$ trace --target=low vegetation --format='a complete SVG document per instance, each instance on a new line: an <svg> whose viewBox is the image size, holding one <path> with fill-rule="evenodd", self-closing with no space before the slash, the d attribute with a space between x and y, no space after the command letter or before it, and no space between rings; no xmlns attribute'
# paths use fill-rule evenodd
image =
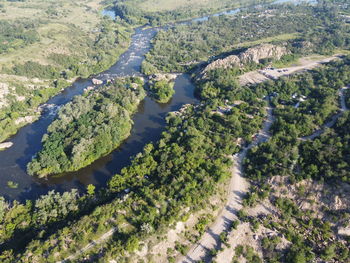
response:
<svg viewBox="0 0 350 263"><path fill-rule="evenodd" d="M43 103L69 85L71 81L78 77L86 77L93 73L97 73L106 69L114 63L122 52L128 47L132 30L129 25L121 22L117 23L109 18L99 15L101 6L95 0L88 3L81 1L76 2L66 1L57 2L36 0L31 2L25 1L1 1L0 36L0 52L1 56L0 67L1 78L0 87L7 87L9 91L0 95L0 141L4 140L17 131L22 126L34 120L39 115L37 111L38 105Z"/></svg>

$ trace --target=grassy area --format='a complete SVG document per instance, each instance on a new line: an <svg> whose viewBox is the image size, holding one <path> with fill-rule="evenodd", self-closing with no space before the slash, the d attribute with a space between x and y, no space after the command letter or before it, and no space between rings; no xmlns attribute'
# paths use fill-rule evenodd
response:
<svg viewBox="0 0 350 263"><path fill-rule="evenodd" d="M19 1L0 1L0 72L1 76L0 87L6 87L6 92L0 89L0 141L2 141L17 131L18 128L26 124L22 122L18 125L20 118L34 115L38 105L45 102L49 97L56 94L71 81L77 77L86 77L91 74L99 72L110 67L128 47L132 30L128 25L115 22L107 18L102 17L101 12L104 6L97 0L79 0L75 1L63 0L59 1L45 0ZM60 80L60 87L56 86L57 80Z"/></svg>
<svg viewBox="0 0 350 263"><path fill-rule="evenodd" d="M266 2L268 1L242 0L148 0L139 2L138 6L145 11L152 12L173 11L178 9L182 9L184 8L193 10L208 9L216 10L241 6L246 6L258 2Z"/></svg>
<svg viewBox="0 0 350 263"><path fill-rule="evenodd" d="M298 33L288 33L286 34L282 34L274 36L264 38L253 41L249 41L234 45L229 47L228 50L230 50L233 48L245 48L257 45L264 43L278 42L296 39L300 37L301 35Z"/></svg>

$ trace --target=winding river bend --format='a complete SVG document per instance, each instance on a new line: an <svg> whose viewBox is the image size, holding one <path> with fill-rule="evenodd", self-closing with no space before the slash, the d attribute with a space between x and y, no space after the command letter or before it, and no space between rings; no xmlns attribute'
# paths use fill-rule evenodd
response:
<svg viewBox="0 0 350 263"><path fill-rule="evenodd" d="M47 103L52 105L52 109L43 113L39 120L20 129L18 133L9 140L15 144L10 148L0 152L0 194L9 200L18 200L33 199L52 190L61 192L76 188L84 192L88 184L93 184L98 187L105 186L109 178L130 163L130 158L142 150L145 144L158 140L165 126L165 117L168 112L179 110L184 104L197 102L194 96L194 87L188 75L182 74L177 77L175 84L175 94L170 102L166 104L158 104L147 97L140 105L138 112L133 116L134 125L130 136L119 148L110 154L98 160L91 165L76 172L64 174L58 177L50 177L46 179L40 179L30 176L26 172L26 166L34 154L41 150L41 138L46 132L47 128L56 116L57 109L71 100L74 96L82 94L85 88L92 85L91 79L79 79L70 87L51 99ZM143 29L138 27L132 37L131 46L110 69L94 77L103 80L118 77L134 75L140 76L141 64L145 55L151 47L151 41L159 30L155 28ZM213 16L238 13L239 9L229 11L211 15ZM8 180L19 184L15 190L7 185ZM209 16L201 17L185 23L208 20ZM280 0L276 3L287 1ZM105 12L108 16L112 13Z"/></svg>

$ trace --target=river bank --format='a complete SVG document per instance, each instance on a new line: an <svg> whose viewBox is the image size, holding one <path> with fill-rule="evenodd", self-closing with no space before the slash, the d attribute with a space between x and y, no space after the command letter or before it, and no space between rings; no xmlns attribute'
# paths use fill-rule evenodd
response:
<svg viewBox="0 0 350 263"><path fill-rule="evenodd" d="M75 188L82 192L86 192L86 186L92 184L99 188L105 186L110 177L130 163L130 158L140 152L145 144L159 139L165 125L165 117L168 112L179 110L183 104L192 104L198 102L194 95L194 87L188 75L179 75L176 79L174 88L175 94L168 104L158 104L147 97L140 105L133 119L134 123L131 134L119 148L109 155L98 160L91 165L79 171L45 179L41 179L29 176L26 171L27 164L42 147L41 142L42 137L46 132L47 128L54 119L56 115L55 111L45 112L38 121L24 127L11 139L14 145L10 148L0 153L0 168L2 179L0 183L1 195L10 200L18 200L35 199L51 190L62 192ZM82 94L86 89L92 85L92 78L105 82L112 78L130 76L142 76L141 67L145 54L151 49L151 41L157 33L160 28L136 28L131 40L131 44L129 48L110 69L88 79L79 79L59 94L48 101L56 109L70 101L74 96ZM18 189L11 189L7 186L6 181L13 181L19 184Z"/></svg>

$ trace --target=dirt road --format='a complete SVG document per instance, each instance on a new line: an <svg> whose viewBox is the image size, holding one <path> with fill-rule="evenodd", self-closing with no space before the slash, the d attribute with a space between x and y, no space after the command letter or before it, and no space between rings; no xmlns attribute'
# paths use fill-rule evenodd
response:
<svg viewBox="0 0 350 263"><path fill-rule="evenodd" d="M229 187L229 192L227 202L221 213L211 227L205 232L200 241L200 242L193 246L185 257L182 258L178 261L183 263L196 262L202 260L206 262L210 262L210 251L213 249L219 249L221 245L219 236L223 231L227 231L229 229L232 222L237 219L237 213L242 207L242 200L245 194L247 193L249 185L247 181L243 177L243 161L247 154L248 150L257 145L268 140L270 137L269 130L273 122L272 108L268 105L267 110L267 117L263 128L260 132L255 140L247 147L243 149L240 153L233 156L235 162L232 171L232 176Z"/></svg>
<svg viewBox="0 0 350 263"><path fill-rule="evenodd" d="M326 128L330 128L335 124L338 119L343 113L344 112L348 110L345 100L345 93L344 95L345 90L349 88L350 87L345 87L341 89L340 89L339 93L340 103L341 109L340 107L340 112L336 114L332 117L330 121L325 124L324 124L322 128L316 131L312 134L308 136L301 137L300 140L305 141L314 139L322 134Z"/></svg>
<svg viewBox="0 0 350 263"><path fill-rule="evenodd" d="M70 262L75 259L82 254L89 250L95 246L104 242L108 239L114 234L117 229L116 228L112 228L97 239L92 241L87 245L83 248L78 251L74 254L61 261L55 262L57 263L61 263Z"/></svg>
<svg viewBox="0 0 350 263"><path fill-rule="evenodd" d="M339 58L339 55L333 55L335 56L324 58L314 58L310 57L302 58L298 61L298 65L282 68L269 68L261 70L252 71L244 74L239 77L240 85L254 84L259 83L265 81L269 79L277 79L283 76L287 76L300 71L309 70L338 58Z"/></svg>

